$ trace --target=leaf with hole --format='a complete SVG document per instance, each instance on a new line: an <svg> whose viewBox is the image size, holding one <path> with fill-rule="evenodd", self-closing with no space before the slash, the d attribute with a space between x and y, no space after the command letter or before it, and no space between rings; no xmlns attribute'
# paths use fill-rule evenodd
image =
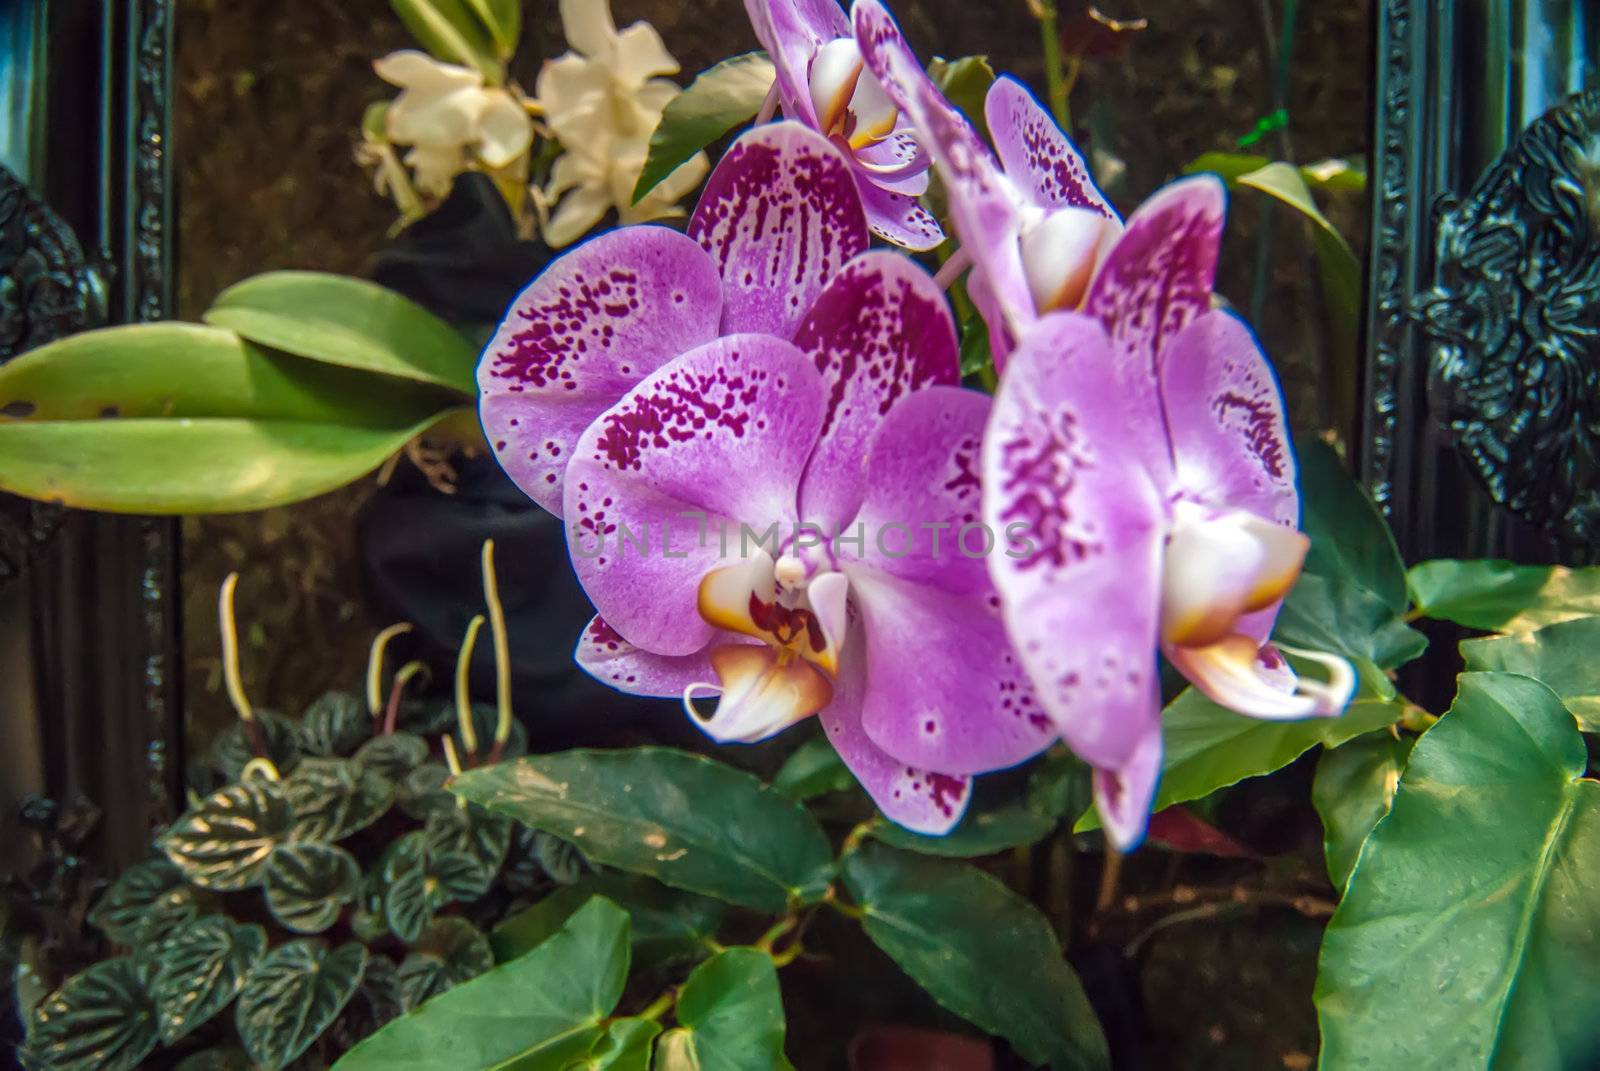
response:
<svg viewBox="0 0 1600 1071"><path fill-rule="evenodd" d="M1541 681L1557 694L1585 732L1600 732L1600 665L1594 657L1600 649L1600 617L1587 617L1555 624L1530 632L1468 640L1461 642L1461 651L1467 670L1498 671L1521 674Z"/></svg>
<svg viewBox="0 0 1600 1071"><path fill-rule="evenodd" d="M321 941L299 939L276 948L254 966L238 999L235 1017L237 1031L251 1059L269 1071L278 1071L294 1061L333 1023L358 988L369 956L361 944L349 943L331 950Z"/></svg>
<svg viewBox="0 0 1600 1071"><path fill-rule="evenodd" d="M223 290L203 316L208 323L233 331L251 342L308 359L449 389L466 399L476 398L476 350L465 338L437 316L394 291L362 279L311 271L272 271L246 279Z"/></svg>
<svg viewBox="0 0 1600 1071"><path fill-rule="evenodd" d="M103 931L115 943L132 946L140 943L146 929L151 907L167 893L185 889L183 873L167 859L153 859L133 865L122 872L102 895L87 920Z"/></svg>
<svg viewBox="0 0 1600 1071"><path fill-rule="evenodd" d="M271 855L264 878L266 901L273 915L285 928L298 933L312 934L324 931L337 920L345 905L354 901L360 884L360 870L354 856L339 846L310 842L298 842L278 846Z"/></svg>
<svg viewBox="0 0 1600 1071"><path fill-rule="evenodd" d="M845 884L864 912L863 925L870 939L946 1008L988 1032L1007 1038L1027 1062L1061 1068L1108 1068L1108 1046L1077 977L1062 957L1054 931L1037 909L991 876L969 865L869 845L841 861Z"/></svg>
<svg viewBox="0 0 1600 1071"><path fill-rule="evenodd" d="M394 801L395 785L380 773L341 758L311 758L303 761L292 774L280 783L293 815L291 838L297 841L334 842L370 825L385 814Z"/></svg>
<svg viewBox="0 0 1600 1071"><path fill-rule="evenodd" d="M275 846L288 840L293 815L278 784L252 780L230 785L207 797L181 817L159 842L169 859L183 871L189 881L204 888L233 892L259 883Z"/></svg>
<svg viewBox="0 0 1600 1071"><path fill-rule="evenodd" d="M156 1008L146 987L148 979L132 957L124 956L102 961L71 977L35 1010L25 1049L34 1061L54 1071L128 1071L138 1066L159 1042Z"/></svg>
<svg viewBox="0 0 1600 1071"><path fill-rule="evenodd" d="M758 910L782 912L792 899L807 903L822 897L832 873L832 852L822 828L800 804L749 775L709 759L666 748L644 747L620 751L578 750L532 757L466 772L452 781L452 791L485 807L574 843L590 861L653 876L663 882Z"/></svg>
<svg viewBox="0 0 1600 1071"><path fill-rule="evenodd" d="M515 1067L529 1071L559 1071L591 1051L605 1032L604 1022L614 1010L626 984L629 964L628 915L613 903L597 898L570 918L552 938L529 953L451 989L362 1042L338 1061L335 1071L386 1071L398 1067L425 1067L435 1071L471 1071Z"/></svg>
<svg viewBox="0 0 1600 1071"><path fill-rule="evenodd" d="M351 754L373 735L373 722L362 699L348 692L329 691L313 701L303 714L297 731L301 750L310 756L337 757Z"/></svg>
<svg viewBox="0 0 1600 1071"><path fill-rule="evenodd" d="M1600 904L1592 894L1592 875L1600 870L1600 783L1585 777L1588 758L1584 738L1557 696L1538 681L1508 673L1463 673L1453 707L1416 741L1388 811L1361 849L1343 898L1325 932L1315 993L1326 1067L1543 1069L1589 1067L1600 1048L1600 1022L1584 995L1600 990Z"/></svg>
<svg viewBox="0 0 1600 1071"><path fill-rule="evenodd" d="M738 947L720 952L695 968L679 992L675 1013L680 1025L664 1043L656 1065L662 1071L768 1071L789 1066L783 1052L786 1024L777 975L770 955L754 948Z"/></svg>
<svg viewBox="0 0 1600 1071"><path fill-rule="evenodd" d="M162 1041L170 1046L221 1013L240 991L251 968L264 955L268 939L262 926L240 924L221 916L211 916L178 929L164 946L151 990L156 1005Z"/></svg>
<svg viewBox="0 0 1600 1071"><path fill-rule="evenodd" d="M491 969L495 963L494 955L487 939L469 922L460 918L443 918L435 920L426 928L398 968L397 980L404 1010L411 1011L432 998Z"/></svg>
<svg viewBox="0 0 1600 1071"><path fill-rule="evenodd" d="M651 137L647 157L633 191L633 202L637 204L663 181L704 148L757 115L776 79L774 66L765 52L757 51L731 57L702 72L685 90L668 102Z"/></svg>

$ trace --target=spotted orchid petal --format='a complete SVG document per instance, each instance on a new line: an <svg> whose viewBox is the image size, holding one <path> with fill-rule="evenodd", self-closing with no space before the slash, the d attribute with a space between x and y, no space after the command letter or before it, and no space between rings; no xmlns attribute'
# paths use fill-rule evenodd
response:
<svg viewBox="0 0 1600 1071"><path fill-rule="evenodd" d="M944 296L927 272L906 257L875 250L855 259L827 285L799 327L794 343L814 361L830 391L820 440L807 469L800 496L801 514L831 534L856 514L868 479L867 452L873 433L898 400L932 384L955 384L959 378L959 348L954 323Z"/></svg>
<svg viewBox="0 0 1600 1071"><path fill-rule="evenodd" d="M1264 719L1283 720L1340 715L1353 697L1357 682L1351 663L1334 655L1285 647L1280 650L1318 665L1328 673L1326 681L1295 674L1273 645L1260 645L1251 637L1237 634L1205 647L1167 647L1168 658L1200 691L1215 702L1241 714Z"/></svg>
<svg viewBox="0 0 1600 1071"><path fill-rule="evenodd" d="M994 82L985 99L985 117L1006 175L1040 208L1079 207L1114 220L1120 217L1094 183L1082 155L1027 88L1015 79L1005 75Z"/></svg>
<svg viewBox="0 0 1600 1071"><path fill-rule="evenodd" d="M987 558L1013 641L1047 713L1075 753L1100 769L1122 769L1159 718L1159 691L1154 654L1157 644L1164 523L1163 503L1140 459L1135 423L1127 417L1129 402L1113 372L1109 341L1099 324L1080 314L1057 313L1037 322L1023 338L999 386L982 451L983 519L994 531L1015 534L1016 550Z"/></svg>
<svg viewBox="0 0 1600 1071"><path fill-rule="evenodd" d="M910 129L899 129L881 142L857 150L854 156L871 183L884 189L914 197L924 195L930 184L930 158Z"/></svg>
<svg viewBox="0 0 1600 1071"><path fill-rule="evenodd" d="M742 556L743 524L760 533L770 524L791 527L796 520L796 488L818 435L826 403L826 390L813 364L787 341L759 335L733 335L694 349L653 373L592 423L579 441L567 474L564 509L575 572L600 615L629 642L661 655L688 655L703 648L716 631L698 613L701 579Z"/></svg>
<svg viewBox="0 0 1600 1071"><path fill-rule="evenodd" d="M985 395L955 387L933 386L900 400L878 428L868 462L874 478L861 511L858 545L840 541L841 568L848 577L865 635L866 668L860 722L875 745L906 765L952 773L974 773L1015 765L1044 749L1057 738L1054 727L1036 701L1007 636L983 557L1002 551L988 540L979 521L978 451L990 401ZM908 527L913 523L905 549L878 545L884 526Z"/></svg>
<svg viewBox="0 0 1600 1071"><path fill-rule="evenodd" d="M859 186L860 197L868 215L870 230L880 238L913 252L924 252L934 249L944 242L946 236L936 217L913 195L884 187L871 181L862 181Z"/></svg>
<svg viewBox="0 0 1600 1071"><path fill-rule="evenodd" d="M870 244L865 215L850 164L827 139L796 122L763 125L739 137L712 173L689 225L687 234L711 254L723 279L724 304L722 333L761 332L789 339L830 279Z"/></svg>
<svg viewBox="0 0 1600 1071"><path fill-rule="evenodd" d="M636 646L626 640L601 617L595 616L584 629L575 652L575 660L582 669L597 680L627 694L655 697L679 698L691 684L708 679L711 669L708 653L705 649L682 657L657 655Z"/></svg>
<svg viewBox="0 0 1600 1071"><path fill-rule="evenodd" d="M563 477L579 437L593 420L648 374L678 355L713 339L722 306L722 285L715 265L700 247L677 232L659 227L637 227L604 234L559 258L514 301L479 365L480 411L485 431L503 468L534 501L559 516L562 508Z"/></svg>
<svg viewBox="0 0 1600 1071"><path fill-rule="evenodd" d="M818 715L826 735L843 761L886 817L911 831L935 836L947 833L961 820L970 799L972 782L970 777L922 770L895 759L876 745L864 729L859 718L864 686L863 647L856 640L845 650L846 668L835 682L833 701Z"/></svg>
<svg viewBox="0 0 1600 1071"><path fill-rule="evenodd" d="M1113 847L1125 853L1138 846L1144 837L1161 770L1162 740L1159 727L1146 732L1136 743L1127 762L1116 768L1096 768L1092 778L1093 796L1102 827Z"/></svg>
<svg viewBox="0 0 1600 1071"><path fill-rule="evenodd" d="M1218 310L1204 313L1174 338L1160 358L1161 392L1173 449L1177 490L1194 499L1243 510L1291 527L1299 523L1299 505L1294 454L1277 379L1249 328L1231 313Z"/></svg>

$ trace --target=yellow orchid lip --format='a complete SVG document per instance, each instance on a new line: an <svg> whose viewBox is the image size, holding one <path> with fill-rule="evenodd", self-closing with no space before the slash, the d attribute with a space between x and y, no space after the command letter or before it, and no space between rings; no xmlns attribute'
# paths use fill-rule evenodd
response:
<svg viewBox="0 0 1600 1071"><path fill-rule="evenodd" d="M838 673L838 638L829 636L817 612L806 605L787 605L777 597L777 587L773 579L775 568L771 558L762 553L738 564L710 571L702 579L697 592L697 608L703 620L714 627L763 640L774 649L818 666L831 676Z"/></svg>
<svg viewBox="0 0 1600 1071"><path fill-rule="evenodd" d="M709 658L719 682L691 684L684 692L684 705L706 733L721 742L753 743L773 735L825 708L832 701L833 689L830 680L821 670L788 650L753 644L727 644L712 649ZM693 704L698 692L719 695L716 709L710 716L702 715Z"/></svg>
<svg viewBox="0 0 1600 1071"><path fill-rule="evenodd" d="M1240 616L1268 607L1287 594L1297 578L1310 544L1306 535L1294 529L1238 511L1198 520L1181 518L1169 539L1165 555L1162 584L1162 638L1168 645L1201 649L1225 641L1233 634Z"/></svg>

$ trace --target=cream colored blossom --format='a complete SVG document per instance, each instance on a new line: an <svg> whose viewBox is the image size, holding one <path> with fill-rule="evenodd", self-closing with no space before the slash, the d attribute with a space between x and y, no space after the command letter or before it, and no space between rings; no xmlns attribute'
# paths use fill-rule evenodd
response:
<svg viewBox="0 0 1600 1071"><path fill-rule="evenodd" d="M685 163L635 206L632 194L647 157L649 141L665 107L681 90L665 77L681 69L651 25L640 21L618 33L606 0L561 0L560 14L571 51L545 65L537 84L537 100L545 121L566 152L554 164L547 186L534 192L544 218L543 237L551 248L565 247L602 220L613 207L624 225L684 214L676 203L700 183L710 166L703 152Z"/></svg>
<svg viewBox="0 0 1600 1071"><path fill-rule="evenodd" d="M404 161L412 170L417 191L434 198L447 194L454 177L478 162L490 169L505 167L528 151L533 139L533 122L524 108L507 88L485 85L480 71L442 62L413 49L388 54L374 63L376 74L402 91L387 111L387 135L394 143L410 147Z"/></svg>

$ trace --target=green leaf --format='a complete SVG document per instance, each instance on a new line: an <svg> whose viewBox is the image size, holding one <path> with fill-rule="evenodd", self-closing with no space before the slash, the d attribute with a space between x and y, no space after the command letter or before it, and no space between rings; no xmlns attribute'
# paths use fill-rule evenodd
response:
<svg viewBox="0 0 1600 1071"><path fill-rule="evenodd" d="M993 366L993 354L987 325L980 316L974 316L966 322L962 331L960 343L960 375L964 378L978 374Z"/></svg>
<svg viewBox="0 0 1600 1071"><path fill-rule="evenodd" d="M1108 1068L1108 1046L1076 976L1064 960L1050 924L1033 906L993 878L972 866L870 846L842 861L845 884L865 913L863 924L870 939L945 1007L990 1033L1005 1037L1028 1062L1062 1068Z"/></svg>
<svg viewBox="0 0 1600 1071"><path fill-rule="evenodd" d="M1588 617L1552 625L1532 632L1462 641L1461 650L1467 669L1517 673L1539 680L1556 693L1585 732L1600 732L1600 664L1595 657L1600 648L1600 617Z"/></svg>
<svg viewBox="0 0 1600 1071"><path fill-rule="evenodd" d="M1412 737L1398 737L1387 731L1377 731L1349 741L1338 748L1327 751L1319 758L1311 798L1324 824L1324 847L1330 879L1339 890L1344 890L1362 845L1378 821L1387 814L1412 745Z"/></svg>
<svg viewBox="0 0 1600 1071"><path fill-rule="evenodd" d="M1591 875L1600 872L1600 783L1584 778L1587 749L1570 715L1550 689L1526 677L1495 673L1466 673L1451 710L1416 742L1389 812L1368 838L1324 938L1316 992L1325 1067L1529 1068L1588 1067L1600 1046L1600 1023L1584 995L1600 989L1600 907L1592 894Z"/></svg>
<svg viewBox="0 0 1600 1071"><path fill-rule="evenodd" d="M775 68L765 52L756 51L732 57L702 72L689 86L667 104L649 143L648 156L632 194L635 205L695 154L734 128L756 116L775 81Z"/></svg>
<svg viewBox="0 0 1600 1071"><path fill-rule="evenodd" d="M159 842L169 859L181 869L189 881L204 888L225 891L244 889L260 882L275 847L288 839L293 817L280 788L275 784L252 780L229 785L206 798L180 818Z"/></svg>
<svg viewBox="0 0 1600 1071"><path fill-rule="evenodd" d="M476 352L466 339L437 316L394 291L364 280L322 272L274 271L252 277L225 289L203 316L207 323L231 330L253 343L317 361L445 388L468 400L476 397Z"/></svg>
<svg viewBox="0 0 1600 1071"><path fill-rule="evenodd" d="M429 813L425 824L425 834L430 856L460 855L472 864L453 880L452 892L455 899L470 901L485 894L507 858L512 822L503 816L488 813L479 807L463 808L454 806Z"/></svg>
<svg viewBox="0 0 1600 1071"><path fill-rule="evenodd" d="M1027 804L1034 812L1057 820L1074 819L1083 814L1092 801L1092 769L1065 748L1059 748L1046 755L1030 774L1027 789Z"/></svg>
<svg viewBox="0 0 1600 1071"><path fill-rule="evenodd" d="M1396 723L1404 708L1399 701L1357 700L1341 716L1287 721L1253 718L1222 708L1191 687L1169 705L1163 715L1163 768L1152 812L1159 811L1171 805L1197 799L1245 779L1279 770L1318 744L1333 748L1358 736ZM1077 822L1077 831L1100 828L1097 813L1092 809Z"/></svg>
<svg viewBox="0 0 1600 1071"><path fill-rule="evenodd" d="M945 836L920 835L885 820L872 825L872 837L891 846L932 855L965 858L985 856L1038 841L1055 829L1057 820L1019 804L986 811L969 810L958 825Z"/></svg>
<svg viewBox="0 0 1600 1071"><path fill-rule="evenodd" d="M354 756L352 761L359 767L377 772L391 781L400 782L413 770L425 762L430 754L429 744L421 737L408 732L398 732L374 738L361 746Z"/></svg>
<svg viewBox="0 0 1600 1071"><path fill-rule="evenodd" d="M181 928L167 941L159 957L159 964L151 990L157 1010L162 1041L170 1046L209 1021L232 1001L244 984L246 976L267 949L266 931L259 925L243 925L221 916L212 916Z"/></svg>
<svg viewBox="0 0 1600 1071"><path fill-rule="evenodd" d="M134 958L125 956L102 961L71 977L35 1011L26 1049L33 1059L54 1071L127 1071L138 1066L159 1042L156 1010Z"/></svg>
<svg viewBox="0 0 1600 1071"><path fill-rule="evenodd" d="M390 928L402 941L411 942L419 937L437 910L447 899L429 871L426 837L422 831L412 831L393 843L386 854L381 870L383 911Z"/></svg>
<svg viewBox="0 0 1600 1071"><path fill-rule="evenodd" d="M460 918L444 918L433 921L422 934L398 969L398 985L404 1009L410 1011L436 996L489 970L495 965L495 957L488 941L470 922Z"/></svg>
<svg viewBox="0 0 1600 1071"><path fill-rule="evenodd" d="M559 889L497 926L490 938L498 962L514 959L540 945L561 928L567 919L597 894L624 907L630 915L634 959L639 966L663 965L705 955L726 913L722 902L672 888L643 876L608 872L589 875L575 884Z"/></svg>
<svg viewBox="0 0 1600 1071"><path fill-rule="evenodd" d="M785 1018L777 974L770 955L753 948L741 947L724 950L695 968L679 993L675 1014L681 1025L655 1064L660 1071L768 1071L788 1065L783 1053Z"/></svg>
<svg viewBox="0 0 1600 1071"><path fill-rule="evenodd" d="M264 879L266 901L273 915L285 928L298 933L312 934L324 931L338 919L344 905L354 901L360 884L360 869L353 855L338 846L311 842L278 845L270 856Z"/></svg>
<svg viewBox="0 0 1600 1071"><path fill-rule="evenodd" d="M357 990L330 1031L336 1042L347 1048L376 1032L403 1012L398 971L394 962L382 955L370 954Z"/></svg>
<svg viewBox="0 0 1600 1071"><path fill-rule="evenodd" d="M565 1071L648 1071L653 1042L662 1030L658 1022L642 1018L620 1018L610 1023L605 1034L586 1057L568 1065Z"/></svg>
<svg viewBox="0 0 1600 1071"><path fill-rule="evenodd" d="M35 349L0 369L0 413L27 413L25 418L0 417L0 490L106 511L168 514L245 511L302 500L357 479L461 403L459 397L428 386L266 351L222 330L171 323L120 327L82 333Z"/></svg>
<svg viewBox="0 0 1600 1071"><path fill-rule="evenodd" d="M203 1050L186 1057L175 1066L174 1071L254 1071L254 1067L247 1054L241 1049L232 1045Z"/></svg>
<svg viewBox="0 0 1600 1071"><path fill-rule="evenodd" d="M1577 618L1600 614L1600 568L1520 565L1501 560L1439 560L1419 563L1407 575L1417 612L1426 617L1451 621L1472 628L1508 633L1526 632Z"/></svg>
<svg viewBox="0 0 1600 1071"><path fill-rule="evenodd" d="M399 1067L425 1067L433 1071L475 1071L514 1066L520 1071L559 1071L591 1051L606 1030L602 1023L615 1008L628 978L628 914L611 902L597 897L570 919L555 936L531 952L460 985L392 1023L348 1052L335 1066L338 1071L387 1071Z"/></svg>
<svg viewBox="0 0 1600 1071"><path fill-rule="evenodd" d="M1274 639L1293 646L1343 655L1353 661L1362 683L1361 695L1391 698L1395 691L1384 670L1404 665L1420 656L1428 645L1425 635L1408 625L1372 593L1349 580L1334 580L1307 572L1298 579L1285 600L1274 629Z"/></svg>
<svg viewBox="0 0 1600 1071"><path fill-rule="evenodd" d="M521 32L522 0L467 0L494 44L498 56L502 61L509 60L516 50Z"/></svg>
<svg viewBox="0 0 1600 1071"><path fill-rule="evenodd" d="M927 73L946 99L966 116L986 142L990 139L985 106L987 95L997 77L987 56L967 56L953 60L936 57L929 65Z"/></svg>
<svg viewBox="0 0 1600 1071"><path fill-rule="evenodd" d="M294 721L274 711L260 710L255 712L255 719L265 743L267 756L281 774L287 774L295 768L303 755L299 728ZM214 739L208 761L229 781L238 781L245 766L256 757L252 735L241 721L235 719Z"/></svg>
<svg viewBox="0 0 1600 1071"><path fill-rule="evenodd" d="M1374 595L1394 614L1403 614L1409 603L1404 565L1390 529L1371 499L1349 474L1341 457L1329 446L1314 436L1302 436L1296 443L1303 514L1302 526L1312 541L1304 571L1335 581L1347 578Z"/></svg>
<svg viewBox="0 0 1600 1071"><path fill-rule="evenodd" d="M378 771L356 765L352 760L333 758L312 758L303 761L292 774L281 782L283 792L294 818L290 835L296 841L334 842L365 828L383 816L394 801L395 785Z"/></svg>
<svg viewBox="0 0 1600 1071"><path fill-rule="evenodd" d="M489 84L499 84L505 74L496 56L489 32L465 0L390 0L391 6L413 37L432 55L448 62L477 69Z"/></svg>
<svg viewBox="0 0 1600 1071"><path fill-rule="evenodd" d="M1307 186L1330 191L1359 193L1366 189L1367 178L1363 162L1353 159L1327 158L1297 168L1300 180ZM1260 171L1273 162L1268 157L1254 154L1223 152L1207 152L1198 157L1183 169L1185 174L1214 172L1231 185L1250 173Z"/></svg>
<svg viewBox="0 0 1600 1071"><path fill-rule="evenodd" d="M296 1059L332 1024L360 985L369 955L364 947L352 942L331 951L320 941L300 939L277 947L255 966L247 978L236 1007L235 1024L243 1045L253 1061L270 1071L278 1071Z"/></svg>
<svg viewBox="0 0 1600 1071"><path fill-rule="evenodd" d="M147 930L148 913L152 906L168 892L185 889L183 874L175 865L164 859L156 859L136 864L123 871L101 897L88 916L88 921L103 931L116 944L138 946Z"/></svg>
<svg viewBox="0 0 1600 1071"><path fill-rule="evenodd" d="M361 698L347 692L329 691L313 701L303 714L298 729L299 746L306 754L323 757L348 756L372 736L373 722Z"/></svg>
<svg viewBox="0 0 1600 1071"><path fill-rule="evenodd" d="M585 868L585 861L580 851L572 844L558 837L539 831L531 831L518 826L518 832L532 837L533 856L550 880L560 885L570 885L579 880Z"/></svg>
<svg viewBox="0 0 1600 1071"><path fill-rule="evenodd" d="M620 751L575 750L472 770L454 779L451 787L458 795L574 843L591 861L657 877L665 883L755 909L779 913L793 900L808 902L819 899L828 885L832 864L830 844L816 820L794 800L761 784L756 778L704 757L666 748L643 747Z"/></svg>
<svg viewBox="0 0 1600 1071"><path fill-rule="evenodd" d="M789 756L772 781L773 788L801 801L835 792L848 790L856 784L855 779L826 737L819 734L807 740Z"/></svg>

